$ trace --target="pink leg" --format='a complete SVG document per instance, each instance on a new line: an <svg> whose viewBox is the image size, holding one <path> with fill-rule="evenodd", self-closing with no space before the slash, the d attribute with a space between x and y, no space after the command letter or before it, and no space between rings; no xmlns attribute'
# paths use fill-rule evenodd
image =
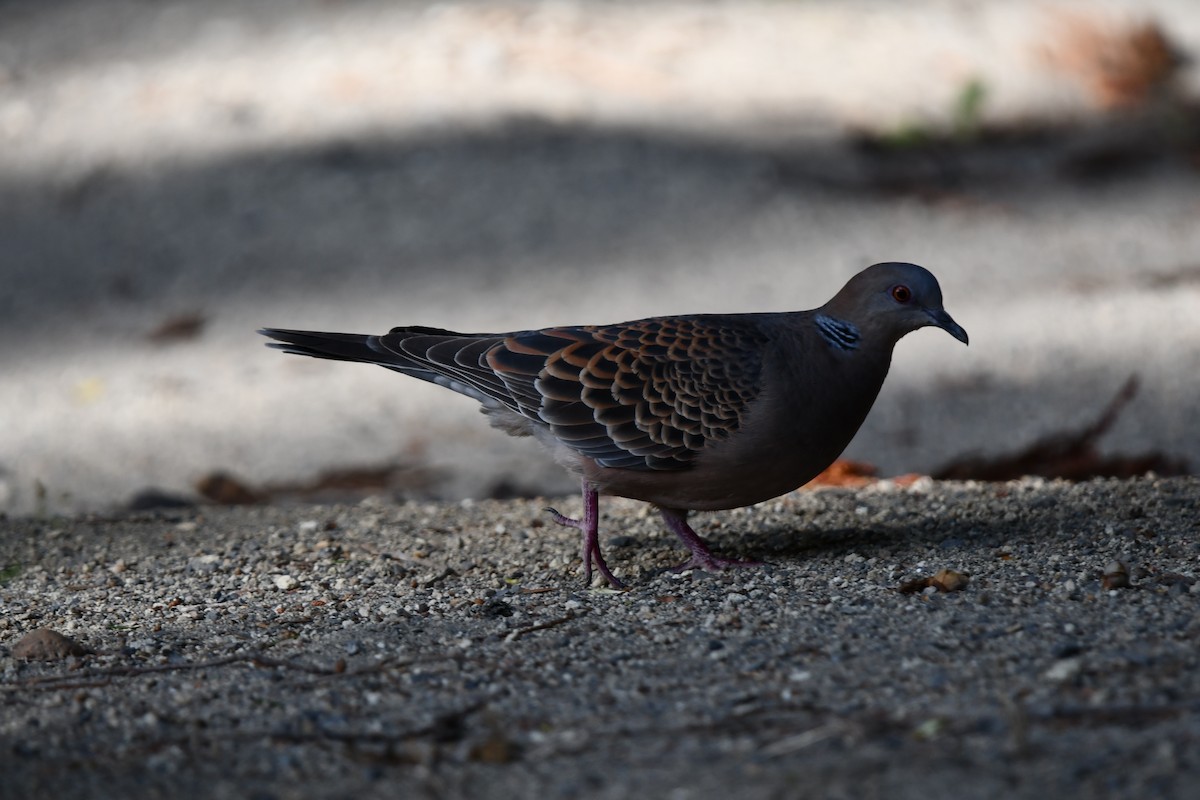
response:
<svg viewBox="0 0 1200 800"><path fill-rule="evenodd" d="M733 567L747 567L762 566L764 562L726 559L713 554L704 542L686 522L686 512L671 509L659 508L661 515L668 528L676 534L692 553L690 560L672 569L677 572L698 568L710 571L718 571Z"/></svg>
<svg viewBox="0 0 1200 800"><path fill-rule="evenodd" d="M584 513L582 520L569 518L552 508L545 509L557 524L576 528L583 533L583 560L585 576L585 585L591 585L593 561L601 574L612 587L620 589L628 588L612 574L603 558L598 538L598 494L584 479L582 486Z"/></svg>

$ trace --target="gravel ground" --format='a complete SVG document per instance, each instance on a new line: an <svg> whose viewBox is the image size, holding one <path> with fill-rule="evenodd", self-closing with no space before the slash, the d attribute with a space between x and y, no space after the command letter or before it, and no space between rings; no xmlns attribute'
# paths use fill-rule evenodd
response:
<svg viewBox="0 0 1200 800"><path fill-rule="evenodd" d="M707 797L1190 797L1200 773L1198 479L975 485L930 482L796 493L758 507L699 518L718 551L768 560L769 567L722 574L668 572L684 554L639 503L603 502L608 563L634 587L626 593L582 587L574 533L549 524L538 501L435 503L434 498L565 493L573 485L534 447L490 431L469 402L383 371L279 356L251 333L260 325L370 331L417 323L477 330L616 320L663 313L812 308L872 260L914 260L933 268L972 347L930 334L905 339L878 405L848 453L893 473L931 470L968 451L996 457L1090 420L1131 373L1142 387L1100 448L1128 455L1151 450L1200 465L1200 295L1196 97L1200 95L1200 16L1188 0L1067 4L919 1L881 13L879 3L472 3L179 0L0 1L0 743L0 797ZM198 478L226 469L253 486L303 481L332 467L406 466L405 503L125 512L130 496L149 486L193 499ZM1115 112L1096 74L1081 7L1105 25L1153 16L1191 59L1164 98ZM863 131L888 139L953 132L969 88L981 89L975 125L1034 137L915 150L863 147ZM27 661L28 633L47 627L92 652ZM970 575L965 589L899 591L945 570Z"/></svg>
<svg viewBox="0 0 1200 800"><path fill-rule="evenodd" d="M929 482L800 492L757 507L701 517L700 528L721 552L765 559L769 566L720 574L666 572L683 554L641 504L613 500L601 506L609 562L634 588L622 593L581 586L574 533L546 523L539 501L387 504L373 499L354 507L259 508L0 521L0 763L5 797L634 797L823 797L956 798L1068 796L1191 797L1200 774L1200 521L1200 479L1147 479L1127 482L963 484ZM23 633L43 626L65 634L95 652L51 662L21 661L11 651ZM897 591L904 583L946 569L970 575L960 592ZM1124 563L1131 588L1105 588L1103 574Z"/></svg>

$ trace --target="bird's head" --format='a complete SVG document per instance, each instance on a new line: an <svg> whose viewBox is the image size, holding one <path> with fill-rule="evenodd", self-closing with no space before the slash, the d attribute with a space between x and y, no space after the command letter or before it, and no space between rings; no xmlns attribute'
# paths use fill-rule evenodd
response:
<svg viewBox="0 0 1200 800"><path fill-rule="evenodd" d="M858 328L865 337L882 339L893 343L908 333L923 327L932 326L943 329L956 339L967 345L969 335L943 308L942 293L937 279L925 268L911 263L887 262L873 265L854 276L820 311L830 317L846 321Z"/></svg>

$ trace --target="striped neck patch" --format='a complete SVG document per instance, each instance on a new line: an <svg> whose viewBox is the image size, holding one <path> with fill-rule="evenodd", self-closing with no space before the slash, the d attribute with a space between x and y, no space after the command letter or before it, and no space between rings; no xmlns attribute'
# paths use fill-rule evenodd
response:
<svg viewBox="0 0 1200 800"><path fill-rule="evenodd" d="M860 340L859 330L851 323L824 315L815 315L814 320L818 330L826 341L832 346L843 351L848 351L856 349Z"/></svg>

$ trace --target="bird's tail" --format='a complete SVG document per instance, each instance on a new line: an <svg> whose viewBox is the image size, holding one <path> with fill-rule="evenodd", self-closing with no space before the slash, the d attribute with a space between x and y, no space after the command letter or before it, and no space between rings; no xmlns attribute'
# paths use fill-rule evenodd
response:
<svg viewBox="0 0 1200 800"><path fill-rule="evenodd" d="M465 334L437 328L410 326L393 329L384 336L264 328L257 332L277 341L268 343L269 347L289 353L325 359L373 364L442 386L475 399L488 407L503 406L519 413L520 402L512 396L512 391L484 361L487 350L506 334Z"/></svg>
<svg viewBox="0 0 1200 800"><path fill-rule="evenodd" d="M371 347L371 340L377 338L369 335L264 328L257 332L277 341L268 343L269 347L289 353L327 359L377 364L387 360L383 353Z"/></svg>

